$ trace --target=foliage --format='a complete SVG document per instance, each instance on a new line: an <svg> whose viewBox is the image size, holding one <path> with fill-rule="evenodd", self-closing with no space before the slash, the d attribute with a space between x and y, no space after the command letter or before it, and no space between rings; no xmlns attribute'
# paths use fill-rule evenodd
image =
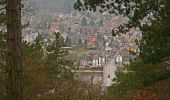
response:
<svg viewBox="0 0 170 100"><path fill-rule="evenodd" d="M24 91L24 99L29 100L45 100L43 99L50 100L67 100L65 99L74 100L83 100L88 98L92 100L96 98L100 98L100 86L93 85L91 84L83 83L78 80L73 79L73 75L70 71L70 68L72 64L64 59L64 55L66 55L67 51L62 48L64 43L64 42L59 33L55 33L55 40L53 41L49 41L45 43L42 40L41 36L38 36L34 42L32 43L23 42L23 55L24 77L24 84L25 82ZM47 47L45 48L47 49L42 49L43 46ZM43 55L46 54L45 56Z"/></svg>
<svg viewBox="0 0 170 100"><path fill-rule="evenodd" d="M169 96L168 95L170 94L166 94L167 92L167 87L166 89L165 84L161 83L155 83L152 87L144 88L140 90L137 90L135 94L134 95L134 100L144 100L142 99L151 100L168 100Z"/></svg>
<svg viewBox="0 0 170 100"><path fill-rule="evenodd" d="M60 86L64 84L66 84L65 85L72 80L73 80L72 74L70 71L71 62L65 60L64 56L67 54L67 50L61 47L63 47L64 42L59 33L56 33L55 36L56 36L54 41L50 41L44 42L40 34L33 43L31 43L23 42L22 47L23 53L23 57L24 77L24 98L27 100L35 100L40 99L40 98L45 96L51 90L56 88L57 89L58 89L57 85L59 82ZM41 95L39 99L38 95ZM59 93L62 91L58 91Z"/></svg>
<svg viewBox="0 0 170 100"><path fill-rule="evenodd" d="M5 0L1 0L0 3L0 91L1 89L0 94L0 98L3 99L4 99L6 94L5 94L4 90L5 92L5 83L6 85L5 80L5 64L6 66L5 61L5 56L6 44L5 39L6 35L5 34L5 30L3 29L6 22L6 15L4 10L5 8Z"/></svg>
<svg viewBox="0 0 170 100"><path fill-rule="evenodd" d="M37 37L33 43L29 43L25 41L22 42L22 51L23 69L24 75L23 79L24 83L24 91L23 89L24 95L24 99L27 100L35 100L39 99L38 96L39 95L43 95L52 89L56 87L57 90L56 84L59 83L66 84L67 80L68 82L73 79L72 74L69 69L69 68L70 67L66 68L66 65L69 66L73 65L69 62L64 60L64 55L68 52L61 47L65 46L63 44L62 37L61 39L59 33L57 33L56 36L56 40L49 42L52 44L48 45L45 43L40 35ZM0 78L1 78L0 85L1 83L0 88L3 91L0 91L0 97L3 98L4 98L5 94L5 73L3 69L2 71L3 66L1 64L0 69L1 67L0 74L1 75ZM3 65L5 61L4 56L5 45L3 39L0 40L0 44L2 43L3 45L0 45L0 50L1 50L0 55L1 62ZM44 46L46 46L48 53L45 50ZM0 34L1 35L3 35L4 34Z"/></svg>
<svg viewBox="0 0 170 100"><path fill-rule="evenodd" d="M64 25L60 25L58 28L59 30L63 32L65 30L65 26Z"/></svg>
<svg viewBox="0 0 170 100"><path fill-rule="evenodd" d="M155 64L156 63L160 63L164 57L165 58L166 58L170 56L170 51L169 53L170 47L170 23L169 21L170 13L168 17L169 18L165 18L161 21L157 20L156 21L152 21L152 25L150 26L145 25L143 28L144 32L143 35L143 39L140 44L140 49L141 53L140 55L142 59L145 63L151 63Z"/></svg>
<svg viewBox="0 0 170 100"><path fill-rule="evenodd" d="M95 26L95 21L91 20L90 19L89 25L91 26Z"/></svg>
<svg viewBox="0 0 170 100"><path fill-rule="evenodd" d="M166 80L168 80L168 81L165 82L170 82L169 80L170 71L170 70L166 69L162 69L164 68L158 70L158 69L156 65L148 64L143 63L141 60L137 59L132 62L131 63L130 65L125 67L125 68L119 70L116 74L117 78L116 79L116 83L112 85L112 86L108 88L108 93L111 94L116 97L122 98L123 100L127 98L133 98L135 92L139 90L141 92L140 90L144 90L142 89L147 88L154 87L152 86L156 83L162 83ZM152 91L153 93L157 91ZM165 92L167 92L166 90Z"/></svg>
<svg viewBox="0 0 170 100"><path fill-rule="evenodd" d="M78 40L78 45L80 48L83 44L82 39L80 37Z"/></svg>
<svg viewBox="0 0 170 100"><path fill-rule="evenodd" d="M71 43L72 45L70 37L67 36L66 39L65 44L66 42L66 46L71 47Z"/></svg>
<svg viewBox="0 0 170 100"><path fill-rule="evenodd" d="M82 19L81 26L87 26L88 22L87 24L87 20L86 17L83 17Z"/></svg>
<svg viewBox="0 0 170 100"><path fill-rule="evenodd" d="M0 91L0 98L3 98L1 96L4 96L6 94L4 93L3 93L5 89L4 85L5 87L5 64L6 66L5 59L5 54L6 50L5 52L6 48L5 38L5 34L2 32L0 32L0 90L3 90L1 91Z"/></svg>
<svg viewBox="0 0 170 100"><path fill-rule="evenodd" d="M5 59L5 52L6 48L5 44L6 46L5 41L5 34L2 32L0 32L0 91L1 89L0 94L0 98L4 98L5 92L4 94L5 88L5 64L6 66Z"/></svg>
<svg viewBox="0 0 170 100"><path fill-rule="evenodd" d="M94 86L86 85L85 87L81 86L81 82L80 82L73 80L72 74L70 70L71 65L73 64L63 58L67 54L67 50L64 49L64 42L59 33L56 33L55 41L51 41L46 44L43 40L40 35L39 35L33 43L29 43L25 41L22 42L22 61L24 77L23 76L24 87L23 85L24 99L27 100L37 100L41 99L43 100L47 98L48 99L65 100L69 98L73 100L77 99L77 98L81 97L80 100L83 100L87 98L87 94L91 100L95 94L95 98L101 93L99 92L98 91L99 88L92 87ZM2 98L6 95L5 84L5 71L4 71L6 52L6 44L7 46L5 39L6 39L5 30L0 32L0 91L0 99L4 99ZM6 18L5 13L1 13L0 16L0 28L4 29L6 28L2 28L6 20L4 19ZM55 89L55 93L51 93L51 92L54 88ZM0 4L2 3L3 0L0 0ZM97 90L94 93L93 90L93 89ZM0 5L1 8L2 6Z"/></svg>
<svg viewBox="0 0 170 100"><path fill-rule="evenodd" d="M72 63L71 62L66 60L65 58L64 60L64 55L65 57L68 53L68 51L62 47L65 47L65 43L63 38L61 37L60 33L55 33L55 40L47 46L46 50L47 50L46 64L48 73L49 76L54 78L61 79L64 77L66 78L70 78L71 76L71 72L68 70L72 67Z"/></svg>
<svg viewBox="0 0 170 100"><path fill-rule="evenodd" d="M38 36L35 41L35 42L31 44L26 42L23 42L22 47L23 54L22 58L23 62L24 76L24 99L27 100L37 100L37 98L39 94L43 94L47 91L48 91L51 85L50 81L47 76L44 69L45 69L44 62L43 58L44 58L42 47L43 43L42 44L41 38L42 37Z"/></svg>
<svg viewBox="0 0 170 100"><path fill-rule="evenodd" d="M101 18L98 23L99 28L100 27L104 26L104 22Z"/></svg>

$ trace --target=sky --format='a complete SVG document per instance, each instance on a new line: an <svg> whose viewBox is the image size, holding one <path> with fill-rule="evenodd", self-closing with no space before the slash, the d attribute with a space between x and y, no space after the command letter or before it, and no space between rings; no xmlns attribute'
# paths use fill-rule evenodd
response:
<svg viewBox="0 0 170 100"><path fill-rule="evenodd" d="M32 0L35 1L37 6L39 7L37 8L49 10L57 11L61 12L59 11L64 12L62 11L66 12L69 12L73 10L73 3L77 0Z"/></svg>

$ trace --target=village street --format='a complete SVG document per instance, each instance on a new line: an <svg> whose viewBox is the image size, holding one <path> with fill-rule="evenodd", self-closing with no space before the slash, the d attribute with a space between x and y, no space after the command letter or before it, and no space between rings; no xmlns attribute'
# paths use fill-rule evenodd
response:
<svg viewBox="0 0 170 100"><path fill-rule="evenodd" d="M117 71L117 67L118 67L116 64L115 60L118 55L120 54L121 50L123 50L125 46L124 44L123 46L119 48L115 51L117 53L113 54L110 55L113 55L109 62L106 64L105 65L104 67L103 65L103 86L105 87L109 86L114 82L112 81L115 77L116 79L115 72ZM134 33L127 42L128 45L129 41L130 41L134 38L136 38L134 37L138 34ZM119 43L118 45L120 45Z"/></svg>

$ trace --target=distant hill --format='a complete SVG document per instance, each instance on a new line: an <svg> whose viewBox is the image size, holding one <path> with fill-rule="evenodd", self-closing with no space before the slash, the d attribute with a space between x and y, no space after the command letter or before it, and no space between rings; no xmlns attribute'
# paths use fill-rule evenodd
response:
<svg viewBox="0 0 170 100"><path fill-rule="evenodd" d="M51 10L54 11L65 12L69 12L73 10L73 3L77 0L35 0L36 4L39 9Z"/></svg>

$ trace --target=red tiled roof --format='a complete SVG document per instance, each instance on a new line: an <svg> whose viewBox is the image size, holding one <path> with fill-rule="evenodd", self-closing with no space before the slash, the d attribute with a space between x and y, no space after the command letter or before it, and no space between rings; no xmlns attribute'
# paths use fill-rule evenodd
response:
<svg viewBox="0 0 170 100"><path fill-rule="evenodd" d="M114 28L118 28L120 26L117 24L112 24L111 27Z"/></svg>
<svg viewBox="0 0 170 100"><path fill-rule="evenodd" d="M95 37L91 37L86 39L88 43L89 42L96 42L96 38Z"/></svg>
<svg viewBox="0 0 170 100"><path fill-rule="evenodd" d="M52 22L51 25L56 26L58 26L62 24L63 23L59 22L55 21L57 22Z"/></svg>
<svg viewBox="0 0 170 100"><path fill-rule="evenodd" d="M92 56L94 56L98 54L95 52L90 52L89 55Z"/></svg>
<svg viewBox="0 0 170 100"><path fill-rule="evenodd" d="M117 16L114 16L113 15L112 20L116 20L120 17Z"/></svg>
<svg viewBox="0 0 170 100"><path fill-rule="evenodd" d="M119 25L114 23L109 22L108 24L107 22L107 27L111 28L115 29L113 28L118 28Z"/></svg>
<svg viewBox="0 0 170 100"><path fill-rule="evenodd" d="M99 29L97 28L82 28L78 29L75 29L76 32L80 32L82 34L88 34L93 33L91 34L96 33L97 33Z"/></svg>

